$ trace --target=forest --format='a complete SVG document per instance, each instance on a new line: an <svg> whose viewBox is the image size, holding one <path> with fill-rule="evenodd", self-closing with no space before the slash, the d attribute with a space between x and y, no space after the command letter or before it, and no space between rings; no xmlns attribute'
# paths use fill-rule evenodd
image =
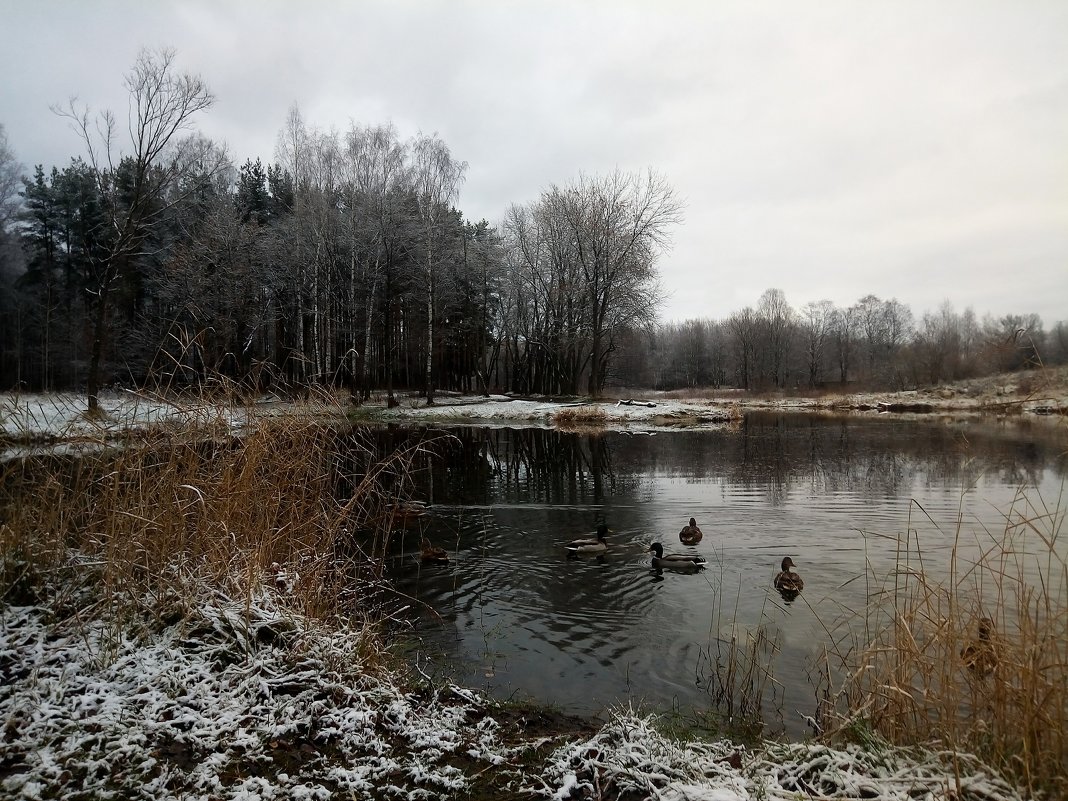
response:
<svg viewBox="0 0 1068 801"><path fill-rule="evenodd" d="M432 404L437 391L599 396L611 387L789 389L850 385L896 389L1068 360L1068 323L1059 320L1047 331L1037 315L1012 312L995 317L956 310L950 302L917 316L900 301L867 295L846 308L826 300L793 308L781 290L770 288L753 304L722 319L661 323L659 268L685 207L668 181L654 170L577 176L565 185L550 185L529 205L512 205L496 223L466 219L459 202L467 166L436 133L403 138L391 123L353 124L345 131L319 129L294 104L278 133L274 161L239 160L195 130L196 119L216 101L202 79L176 70L173 52L145 50L124 79L130 100L128 121L71 105L53 110L81 136L69 164L25 171L0 125L0 390L84 390L91 408L101 390L118 385L180 390L230 380L251 391L291 392L322 384L348 389L356 403L381 390L392 405L399 390L418 391ZM708 254L710 284L730 279L715 272L716 254Z"/></svg>

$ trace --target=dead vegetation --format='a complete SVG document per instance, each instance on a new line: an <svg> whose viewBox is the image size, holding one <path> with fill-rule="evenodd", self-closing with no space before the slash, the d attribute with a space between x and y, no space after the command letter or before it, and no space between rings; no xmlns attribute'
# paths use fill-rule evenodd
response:
<svg viewBox="0 0 1068 801"><path fill-rule="evenodd" d="M936 742L953 751L972 753L1015 779L1032 793L1062 798L1068 793L1068 576L1062 530L1065 508L1022 493L1005 516L1004 531L971 533L957 528L947 579L937 581L927 569L922 544L908 532L897 541L897 567L890 577L869 577L876 587L852 647L840 656L846 683L825 721L842 735L866 728L887 742L906 745Z"/></svg>
<svg viewBox="0 0 1068 801"><path fill-rule="evenodd" d="M608 419L607 414L602 408L594 406L578 406L576 407L565 407L555 412L552 417L553 423L562 430L572 430L584 428L603 428Z"/></svg>

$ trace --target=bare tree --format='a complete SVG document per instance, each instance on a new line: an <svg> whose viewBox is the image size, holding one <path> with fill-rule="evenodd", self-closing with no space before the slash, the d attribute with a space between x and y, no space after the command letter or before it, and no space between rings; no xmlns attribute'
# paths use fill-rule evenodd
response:
<svg viewBox="0 0 1068 801"><path fill-rule="evenodd" d="M833 303L829 300L806 303L801 310L801 328L809 385L815 387L822 379L822 372L826 355L828 340L831 334L835 311Z"/></svg>
<svg viewBox="0 0 1068 801"><path fill-rule="evenodd" d="M658 253L670 244L669 231L681 218L682 206L673 189L664 177L652 171L630 174L618 171L602 178L581 178L565 190L551 190L564 201L560 205L576 243L575 255L582 270L588 305L590 339L588 392L593 396L599 395L604 383L608 356L613 347L612 333L619 325L643 322L642 312L654 313L659 293L654 267ZM645 293L645 303L632 303L637 293Z"/></svg>
<svg viewBox="0 0 1068 801"><path fill-rule="evenodd" d="M109 231L108 247L96 266L95 309L87 391L88 409L97 410L111 294L121 273L141 254L149 235L172 205L182 200L183 180L195 172L213 173L225 165L225 156L207 140L195 134L181 136L190 129L193 115L212 106L214 97L200 77L175 71L173 49L150 50L142 49L124 82L130 97L128 127L130 151L124 151L119 144L119 126L112 111L101 112L93 125L88 108L79 106L73 98L66 108L52 109L69 120L85 145L98 182Z"/></svg>
<svg viewBox="0 0 1068 801"><path fill-rule="evenodd" d="M8 226L13 220L20 205L19 194L22 179L23 167L17 160L13 151L10 147L4 126L0 123L0 235L7 231Z"/></svg>
<svg viewBox="0 0 1068 801"><path fill-rule="evenodd" d="M757 312L762 328L764 349L766 353L772 381L777 388L785 385L789 361L791 333L795 318L795 313L788 303L782 290L773 288L765 291L759 300Z"/></svg>
<svg viewBox="0 0 1068 801"><path fill-rule="evenodd" d="M839 381L844 384L849 380L856 335L856 306L846 309L835 309L831 332L835 361L838 367Z"/></svg>
<svg viewBox="0 0 1068 801"><path fill-rule="evenodd" d="M738 385L744 389L752 388L759 323L758 314L749 306L731 315L726 322L727 328L730 333L735 357L735 365Z"/></svg>
<svg viewBox="0 0 1068 801"><path fill-rule="evenodd" d="M886 351L887 375L892 378L896 387L902 388L904 384L904 372L900 363L900 354L912 335L913 327L913 316L909 307L895 298L885 302L883 312L884 319L883 328L885 339L884 346Z"/></svg>
<svg viewBox="0 0 1068 801"><path fill-rule="evenodd" d="M413 148L413 174L420 219L424 233L427 327L425 380L427 405L434 405L433 358L435 339L435 311L438 269L436 261L443 247L444 227L450 205L456 198L468 163L455 161L447 145L436 136L420 135L415 141Z"/></svg>
<svg viewBox="0 0 1068 801"><path fill-rule="evenodd" d="M350 278L355 300L355 286L358 280L364 285L364 334L362 348L360 383L362 396L365 400L370 391L370 359L376 303L381 284L389 281L392 262L403 225L403 198L410 190L410 173L406 164L407 148L400 140L392 123L367 128L351 127L346 139L346 155L349 172ZM385 324L388 405L395 405L392 383L393 350L390 324ZM359 252L363 254L362 265L357 265ZM393 297L386 297L387 306L391 306Z"/></svg>

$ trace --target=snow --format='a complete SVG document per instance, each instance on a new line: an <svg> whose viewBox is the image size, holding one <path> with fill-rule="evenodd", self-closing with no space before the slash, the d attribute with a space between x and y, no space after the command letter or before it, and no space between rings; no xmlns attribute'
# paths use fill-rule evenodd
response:
<svg viewBox="0 0 1068 801"><path fill-rule="evenodd" d="M250 403L216 403L194 398L183 398L128 391L118 391L99 394L100 415L90 416L86 413L87 403L84 395L69 393L0 393L0 432L11 438L97 439L156 426L190 426L240 429L261 418L285 415L318 416L343 419L343 406L338 400L326 395L299 402L282 401L272 396L264 396Z"/></svg>
<svg viewBox="0 0 1068 801"><path fill-rule="evenodd" d="M560 412L594 413L603 416L595 425L611 429L627 430L635 427L641 431L670 428L682 424L694 428L721 425L730 421L733 415L727 405L700 400L687 401L667 400L629 404L618 400L586 403L545 400L511 399L506 396L474 397L446 397L437 400L433 407L414 402L374 413L377 419L402 420L428 420L451 423L521 423L545 426L560 425L554 419Z"/></svg>
<svg viewBox="0 0 1068 801"><path fill-rule="evenodd" d="M514 767L516 754L545 745L545 739L506 744L492 704L469 690L447 686L406 692L391 676L369 672L359 660L356 632L326 628L284 613L278 606L286 597L267 586L262 595L242 603L204 590L201 603L182 623L166 627L150 623L121 627L104 612L63 620L44 607L4 606L0 620L0 768L4 795L22 798L55 797L78 793L103 797L244 800L394 797L408 799L453 797L470 788L474 777L491 769L526 792L558 800L627 792L672 801L742 801L753 798L785 801L814 794L831 799L870 798L882 801L945 797L956 773L963 798L1015 801L1021 796L969 755L897 750L870 752L854 746L838 749L818 743L767 744L751 751L727 742L678 742L659 733L655 718L620 709L592 738L561 742L524 776ZM255 631L285 617L298 635L285 648L258 644Z"/></svg>

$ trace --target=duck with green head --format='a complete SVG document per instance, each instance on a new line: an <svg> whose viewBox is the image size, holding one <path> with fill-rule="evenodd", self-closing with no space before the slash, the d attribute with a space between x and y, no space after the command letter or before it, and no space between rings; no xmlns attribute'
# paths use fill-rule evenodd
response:
<svg viewBox="0 0 1068 801"><path fill-rule="evenodd" d="M655 543L649 547L649 552L653 553L652 564L654 568L665 568L679 570L700 570L707 564L705 558L694 554L665 554L661 543Z"/></svg>
<svg viewBox="0 0 1068 801"><path fill-rule="evenodd" d="M596 538L577 539L565 544L565 548L571 555L603 553L608 549L608 544L606 538L609 530L606 524L602 523L598 525Z"/></svg>

